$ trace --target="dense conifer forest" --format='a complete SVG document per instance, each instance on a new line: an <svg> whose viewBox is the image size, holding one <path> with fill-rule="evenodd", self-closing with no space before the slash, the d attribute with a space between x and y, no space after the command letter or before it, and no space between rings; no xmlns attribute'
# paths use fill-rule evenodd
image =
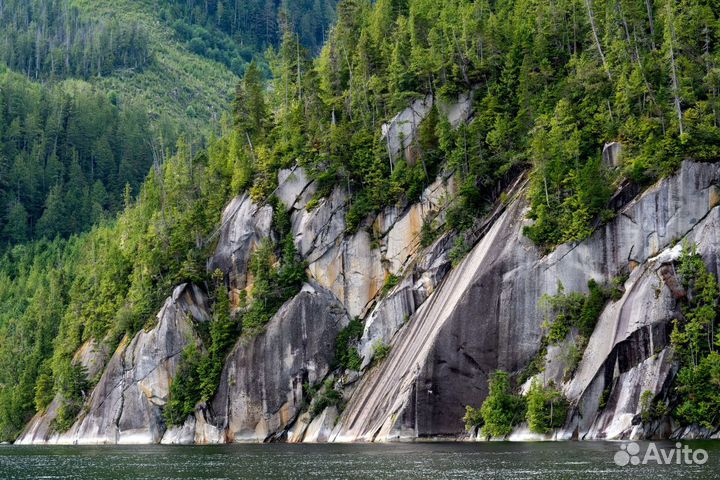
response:
<svg viewBox="0 0 720 480"><path fill-rule="evenodd" d="M70 21L82 17L85 2L35 28L36 45L21 20L0 37L0 52L11 69L0 76L0 161L9 175L0 176L3 206L2 242L6 245L0 266L0 436L11 440L34 413L43 410L56 392L66 400L58 429L70 426L88 389L71 358L83 341L93 338L114 348L125 334L133 334L151 321L161 302L179 282L195 281L217 300L225 288L205 268L224 204L245 190L257 201L272 203L279 169L301 164L320 185L316 201L341 184L353 200L347 219L349 232L367 227L366 219L386 206L416 199L440 172L455 172L461 188L444 228L467 232L489 208L511 177L529 171L531 224L524 233L543 249L584 239L613 215L607 202L623 180L644 186L674 172L683 160L716 161L720 147L720 86L719 5L713 0L561 0L553 2L514 0L341 0L335 12L331 2L186 1L146 2L172 31L178 50L198 56L241 76L228 100L217 108L220 131L203 142L181 135L175 106L161 122L162 101L136 104L116 88L128 69L151 72L168 52L151 48L155 33L144 23ZM253 302L239 318L229 319L224 302L216 302L216 329L210 338L211 358L192 358L174 393L178 402L168 409L168 422L180 422L196 401L214 394L213 376L231 337L256 331L303 280L303 268L291 241L286 241L287 219L276 211L276 241L256 252ZM380 126L417 98L454 99L470 93L476 114L454 130L435 107L419 127L414 160L390 158ZM688 385L718 366L712 342L689 364ZM611 169L601 163L603 144L621 140L625 151L622 169ZM106 76L121 72L108 80L36 84L35 79ZM695 264L693 278L700 290L707 281ZM192 118L208 118L190 104L185 113ZM430 237L438 233L430 223L423 232ZM191 380L205 374L203 388ZM110 44L116 55L103 55Z"/></svg>

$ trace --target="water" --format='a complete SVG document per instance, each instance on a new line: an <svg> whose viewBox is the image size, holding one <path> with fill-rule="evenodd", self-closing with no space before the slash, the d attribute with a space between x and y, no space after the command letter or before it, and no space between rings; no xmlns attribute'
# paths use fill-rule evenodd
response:
<svg viewBox="0 0 720 480"><path fill-rule="evenodd" d="M619 467L612 461L621 443L582 442L563 442L559 443L490 443L468 444L430 443L372 445L290 445L284 444L208 446L122 446L78 447L0 446L0 479L130 479L137 480L214 479L421 479L618 479L705 479L720 478L720 442L686 442L693 448L706 449L710 458L704 466L668 465L646 465ZM673 443L664 443L657 446L671 448ZM642 453L647 444L641 444Z"/></svg>

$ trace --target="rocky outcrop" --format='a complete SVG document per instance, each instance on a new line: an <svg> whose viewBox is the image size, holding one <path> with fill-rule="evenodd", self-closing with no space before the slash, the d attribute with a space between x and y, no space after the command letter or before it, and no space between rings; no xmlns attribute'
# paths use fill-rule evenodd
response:
<svg viewBox="0 0 720 480"><path fill-rule="evenodd" d="M472 92L464 92L455 99L451 100L439 99L437 103L433 95L429 95L424 98L417 99L411 103L409 107L399 113L389 122L382 125L382 133L389 156L393 162L397 161L400 157L404 157L412 165L416 156L413 146L419 126L429 114L433 105L437 104L439 110L448 120L452 128L468 121L473 112L472 97Z"/></svg>
<svg viewBox="0 0 720 480"><path fill-rule="evenodd" d="M329 374L335 353L335 342L338 332L350 322L342 306L330 292L317 285L306 284L298 295L284 305L267 324L265 331L251 338L242 336L226 360L217 394L210 405L203 407L180 428L169 430L164 439L163 443L196 443L261 442L284 436L305 407L304 385L317 385Z"/></svg>
<svg viewBox="0 0 720 480"><path fill-rule="evenodd" d="M457 235L444 233L435 242L423 237L429 225L441 228L458 190L452 172L445 172L412 204L401 202L363 220L358 231L348 232L346 220L351 200L341 185L325 198L318 198L317 185L300 165L279 172L275 196L289 213L295 245L308 266L309 282L274 315L261 334L241 337L226 359L217 394L207 403L200 403L182 426L166 429L161 413L184 348L193 341L203 348L194 325L211 319L205 297L195 285L181 285L167 300L154 325L123 341L111 357L98 341L85 343L73 359L99 380L76 423L65 433L52 432L52 423L62 403L59 397L31 421L18 443L163 443L170 444L283 441L298 442L382 441L464 435L462 419L466 405L479 406L487 395L487 375L498 368L519 374L539 352L544 315L537 307L542 296L559 290L585 292L590 278L605 284L622 275L626 279L622 296L605 307L578 366L567 367L571 339L548 348L545 371L535 379L560 385L573 406L564 428L542 437L531 433L523 424L509 438L527 440L705 437L719 434L680 426L667 417L647 426L638 421L641 394L649 390L655 398L666 397L677 368L669 338L670 326L685 293L671 266L679 254L678 240L693 241L713 272L720 272L720 166L685 161L678 173L637 196L640 188L625 182L610 202L618 215L582 243L562 245L548 256L523 236L528 210L521 176L511 189L509 202L499 206L466 237L475 247L453 270L449 256ZM207 268L225 273L234 306L239 307L240 293L253 287L247 264L261 241L272 237L273 208L242 195L233 199L223 213L215 250ZM473 116L470 92L453 102L419 99L382 128L390 159L413 161L415 132L435 103L454 127ZM336 337L352 316L364 319L364 330L356 346L362 358L361 372L333 371ZM318 386L326 379L343 390L343 405L312 413L303 385ZM603 150L604 165L613 169L622 163L622 145L612 142ZM380 344L390 347L383 362L372 361Z"/></svg>
<svg viewBox="0 0 720 480"><path fill-rule="evenodd" d="M516 200L500 217L464 261L456 268L395 338L390 354L382 366L365 376L340 418L332 437L334 441L381 440L457 434L463 431L462 418L465 404L479 405L487 394L486 376L496 368L517 373L528 364L539 348L543 318L536 305L543 294L555 294L560 282L567 291L586 291L589 278L606 283L623 272L633 271L623 299L607 307L591 339L578 371L566 389L569 399L590 405L587 398L601 395L590 387L603 366L612 363L612 352L641 329L667 322L674 312L674 305L656 297L656 288L664 289L660 281L653 283L654 272L651 259L674 241L689 236L701 243L700 251L717 251L716 234L705 225L717 214L718 196L715 185L720 177L720 169L715 165L685 162L676 176L663 181L623 208L616 218L581 244L561 246L549 256L543 256L521 233L526 222L524 201ZM641 377L653 377L657 389L667 371L667 361L648 361L646 348L628 364L629 377L617 381L632 382ZM590 431L592 423L586 411L585 424L577 426L581 436ZM718 265L714 257L708 259L712 265Z"/></svg>
<svg viewBox="0 0 720 480"><path fill-rule="evenodd" d="M318 286L306 285L301 293L284 305L268 324L264 332L250 339L242 338L227 359L218 392L212 403L216 425L224 430L227 441L264 441L284 431L300 413L304 405L303 384L316 385L329 373L335 350L335 341L338 333L349 321L346 312L331 293Z"/></svg>
<svg viewBox="0 0 720 480"><path fill-rule="evenodd" d="M251 285L252 279L248 277L248 266L252 254L263 239L270 237L272 224L273 210L269 205L257 206L246 193L233 199L224 210L220 227L217 233L219 237L215 253L208 263L208 269L212 271L219 269L227 275L234 299L233 305L237 305L237 294Z"/></svg>
<svg viewBox="0 0 720 480"><path fill-rule="evenodd" d="M18 443L99 444L142 444L159 442L166 430L161 411L168 398L169 386L179 364L182 351L190 342L197 341L192 323L210 321L205 297L199 289L192 285L182 285L176 288L157 316L157 323L153 328L140 332L131 339L125 338L115 351L98 383L88 399L85 411L69 431L62 433L53 432L49 429L31 429L21 436ZM52 408L47 414L53 414Z"/></svg>
<svg viewBox="0 0 720 480"><path fill-rule="evenodd" d="M296 166L290 169L283 169L278 172L278 187L275 193L278 198L288 210L303 210L311 200L316 191L315 183L309 178L305 170L301 167Z"/></svg>

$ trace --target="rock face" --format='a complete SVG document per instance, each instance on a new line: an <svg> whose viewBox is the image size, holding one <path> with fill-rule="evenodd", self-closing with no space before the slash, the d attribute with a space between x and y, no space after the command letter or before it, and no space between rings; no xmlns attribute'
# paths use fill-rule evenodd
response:
<svg viewBox="0 0 720 480"><path fill-rule="evenodd" d="M621 345L636 334L644 346L627 349L636 356L624 359L623 376L613 380L619 385L637 384L641 388L659 390L668 372L666 357L648 361L655 351L668 343L656 331L675 314L671 294L656 274L656 261L650 260L674 241L688 236L700 244L700 252L718 252L717 229L708 226L718 214L716 184L720 178L719 166L686 162L676 176L662 182L622 209L617 218L579 245L564 245L545 257L521 234L525 216L524 202L518 200L504 212L481 241L410 320L392 342L392 350L382 366L364 377L337 423L332 439L336 441L362 441L458 434L464 430L461 421L466 404L478 406L487 394L486 376L495 369L517 372L526 366L539 349L543 316L536 306L542 294L555 294L559 281L567 291L586 291L589 278L605 283L622 273L633 270L624 298L609 306L601 318L576 375L565 388L570 400L588 405L587 397L600 398L596 380L601 369L606 373ZM594 416L585 411L584 423L574 426L581 439L620 435L621 427L592 426ZM617 407L625 412L634 401L618 399ZM717 266L716 253L705 258ZM658 286L662 297L655 298Z"/></svg>
<svg viewBox="0 0 720 480"><path fill-rule="evenodd" d="M19 439L19 443L98 444L142 444L159 442L165 430L161 408L166 404L171 380L175 374L183 350L189 342L197 341L192 323L210 321L205 297L197 287L190 285L180 285L173 293L157 316L157 323L154 328L139 333L131 340L125 338L114 353L98 383L93 390L87 403L87 411L68 431L61 434L52 432L48 429L31 428ZM47 416L54 415L55 409L51 406Z"/></svg>
<svg viewBox="0 0 720 480"><path fill-rule="evenodd" d="M229 277L229 284L235 295L241 290L246 289L252 281L248 277L248 265L252 254L263 239L269 237L271 233L273 211L271 206L266 205L259 208L246 193L233 199L228 205L223 213L217 246L214 256L209 260L208 269L212 271L219 269Z"/></svg>
<svg viewBox="0 0 720 480"><path fill-rule="evenodd" d="M564 428L545 436L532 435L525 424L509 437L518 440L708 437L719 433L679 427L669 418L644 426L637 421L643 392L666 396L677 369L668 337L684 291L670 265L680 255L679 240L694 242L714 273L720 273L720 166L685 161L678 173L637 196L638 189L627 183L611 202L618 215L582 243L563 245L547 256L521 234L528 221L524 191L496 209L472 238L478 242L458 267L451 268L450 256L456 237L446 233L431 242L422 226L443 226L446 209L457 195L455 180L449 172L427 187L416 204L396 204L364 220L357 232L348 232L345 220L351 201L340 185L326 198L315 199L316 185L301 167L280 171L275 194L291 216L291 231L299 253L307 262L308 283L274 315L261 334L240 338L226 359L217 394L207 403L200 403L182 426L167 430L161 414L184 347L193 342L203 347L195 326L211 319L204 294L192 284L177 287L158 315L155 326L123 340L112 356L97 342L87 342L73 360L87 367L90 378L100 376L79 418L67 433L51 431L62 398L53 399L46 412L32 419L18 443L157 443L176 444L274 441L307 442L384 441L438 436L465 437L462 419L466 405L479 406L487 395L487 375L497 369L518 373L528 365L540 348L544 315L537 307L542 296L556 294L560 284L568 292L586 292L589 279L606 284L621 275L626 279L622 297L606 305L576 369L566 372L569 341L549 347L542 381L555 381L573 404ZM241 291L253 287L247 264L259 243L272 236L273 207L255 204L247 194L234 198L223 212L216 250L207 267L220 270L226 275L236 307ZM418 100L383 128L390 158L411 160L414 133L436 101L431 97ZM353 316L364 320L364 330L356 345L362 360L361 372L332 371L337 336ZM313 418L302 386L319 384L331 378L347 402L341 409L329 407ZM437 102L438 107L455 127L472 116L471 93L453 102ZM612 169L621 162L622 145L612 142L603 150L605 164ZM379 344L391 347L384 361L374 366L373 355ZM522 188L522 176L510 191Z"/></svg>
<svg viewBox="0 0 720 480"><path fill-rule="evenodd" d="M267 325L265 331L251 338L242 337L227 358L216 396L208 407L199 409L181 428L171 429L163 439L163 443L197 443L262 442L275 438L284 437L287 430L295 421L305 405L303 385L318 385L329 374L334 357L336 336L350 321L342 306L330 292L317 285L306 284L299 294L283 306Z"/></svg>
<svg viewBox="0 0 720 480"><path fill-rule="evenodd" d="M452 126L456 127L468 120L472 114L472 92L467 92L459 95L457 99L451 101L441 100L436 102L432 95L413 101L410 106L398 114L389 122L382 126L383 139L386 143L388 154L393 162L403 157L410 163L414 163L415 154L413 150L413 145L419 126L431 111L433 105L437 103L439 110L445 115Z"/></svg>
<svg viewBox="0 0 720 480"><path fill-rule="evenodd" d="M329 372L335 349L335 340L339 331L350 322L343 308L331 293L318 286L307 285L302 292L283 306L268 324L264 332L250 339L241 339L227 359L218 392L211 405L215 418L215 424L224 431L226 441L264 441L281 432L299 415L303 406L303 384L317 385Z"/></svg>
<svg viewBox="0 0 720 480"><path fill-rule="evenodd" d="M612 142L604 145L602 155L603 161L603 165L609 168L614 168L620 166L622 161L622 144L618 142Z"/></svg>

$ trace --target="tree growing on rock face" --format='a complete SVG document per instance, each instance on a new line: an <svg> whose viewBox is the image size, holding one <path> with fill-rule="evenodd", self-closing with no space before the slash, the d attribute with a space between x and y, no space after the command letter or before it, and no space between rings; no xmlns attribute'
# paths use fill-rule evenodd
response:
<svg viewBox="0 0 720 480"><path fill-rule="evenodd" d="M484 424L482 428L482 433L487 436L492 437L504 438L512 432L513 427L522 422L526 407L523 397L512 393L509 374L502 371L496 371L490 375L489 382L489 393L481 408L481 413Z"/></svg>
<svg viewBox="0 0 720 480"><path fill-rule="evenodd" d="M552 430L563 426L566 419L568 408L568 403L562 393L552 385L545 387L536 379L533 381L526 397L527 405L527 411L526 418L531 431L540 434L546 434Z"/></svg>
<svg viewBox="0 0 720 480"><path fill-rule="evenodd" d="M720 291L715 275L708 271L703 259L697 252L696 244L685 244L678 264L678 272L688 293L688 299L682 307L684 318L675 321L671 341L680 359L681 367L675 380L676 388L679 398L674 414L685 424L698 424L710 430L715 430L720 424L720 353L720 323L718 319L718 299Z"/></svg>
<svg viewBox="0 0 720 480"><path fill-rule="evenodd" d="M213 316L209 326L210 332L210 341L207 353L200 362L198 366L198 372L201 383L200 392L200 399L204 401L210 400L217 390L226 354L236 340L239 330L237 321L232 317L228 290L220 280L214 294ZM216 273L215 278L223 278Z"/></svg>

